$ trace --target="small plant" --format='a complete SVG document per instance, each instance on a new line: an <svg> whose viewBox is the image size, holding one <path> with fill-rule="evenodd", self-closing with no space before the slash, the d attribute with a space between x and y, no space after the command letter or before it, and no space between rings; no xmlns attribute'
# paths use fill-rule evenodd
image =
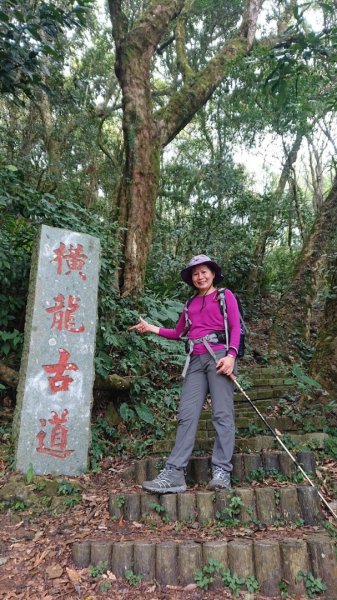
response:
<svg viewBox="0 0 337 600"><path fill-rule="evenodd" d="M266 475L264 470L263 467L258 467L260 468L254 469L252 470L247 477L247 480L250 482L255 481L259 481L260 482L264 480Z"/></svg>
<svg viewBox="0 0 337 600"><path fill-rule="evenodd" d="M29 463L29 466L25 475L25 481L28 486L31 482L32 483L34 476L34 469L32 463Z"/></svg>
<svg viewBox="0 0 337 600"><path fill-rule="evenodd" d="M80 491L78 487L79 486L74 485L69 482L65 480L62 480L58 486L57 491L58 496L59 495L67 495L78 494Z"/></svg>
<svg viewBox="0 0 337 600"><path fill-rule="evenodd" d="M238 517L241 511L243 505L243 501L239 496L233 495L230 500L228 506L226 506L221 510L216 512L216 517L221 523L221 525L229 527L233 527L238 525L239 521Z"/></svg>
<svg viewBox="0 0 337 600"><path fill-rule="evenodd" d="M299 571L296 579L298 583L302 579L306 588L309 598L313 598L317 595L322 594L327 588L326 584L319 578L315 578L311 572L307 572Z"/></svg>
<svg viewBox="0 0 337 600"><path fill-rule="evenodd" d="M207 563L202 569L197 569L195 576L195 582L197 586L203 589L208 590L209 586L214 580L216 575L222 575L223 570L223 566L220 561L210 558Z"/></svg>
<svg viewBox="0 0 337 600"><path fill-rule="evenodd" d="M108 579L102 579L99 583L99 591L102 593L108 592L111 588L112 586L112 582Z"/></svg>
<svg viewBox="0 0 337 600"><path fill-rule="evenodd" d="M288 596L288 587L286 581L285 581L282 579L279 583L279 587L282 600L287 600Z"/></svg>
<svg viewBox="0 0 337 600"><path fill-rule="evenodd" d="M304 522L303 518L299 517L297 517L293 523L292 522L293 527L298 528L302 528L304 526Z"/></svg>
<svg viewBox="0 0 337 600"><path fill-rule="evenodd" d="M125 505L126 499L124 495L119 495L116 500L116 503L117 507L121 509Z"/></svg>
<svg viewBox="0 0 337 600"><path fill-rule="evenodd" d="M94 578L98 578L102 576L103 574L107 572L109 566L107 561L102 561L97 564L98 565L93 565L89 568L88 573L89 576Z"/></svg>
<svg viewBox="0 0 337 600"><path fill-rule="evenodd" d="M292 476L292 481L295 483L302 483L304 480L304 476L301 471L295 471Z"/></svg>
<svg viewBox="0 0 337 600"><path fill-rule="evenodd" d="M149 505L149 507L157 513L161 518L164 523L168 523L169 521L169 517L168 517L166 509L158 503L156 502L151 502Z"/></svg>
<svg viewBox="0 0 337 600"><path fill-rule="evenodd" d="M24 510L27 508L27 505L24 499L18 498L17 498L11 501L11 503L10 508L15 511L19 511Z"/></svg>
<svg viewBox="0 0 337 600"><path fill-rule="evenodd" d="M65 498L63 504L64 502L64 505L70 508L74 507L75 506L80 502L80 498L78 497L67 497L69 498Z"/></svg>
<svg viewBox="0 0 337 600"><path fill-rule="evenodd" d="M131 586L135 587L142 579L143 578L141 574L136 574L131 570L126 570L125 575L125 577Z"/></svg>

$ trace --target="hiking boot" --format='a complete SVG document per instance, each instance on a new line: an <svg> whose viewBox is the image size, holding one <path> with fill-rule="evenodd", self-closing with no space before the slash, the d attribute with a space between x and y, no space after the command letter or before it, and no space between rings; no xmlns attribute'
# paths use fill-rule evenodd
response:
<svg viewBox="0 0 337 600"><path fill-rule="evenodd" d="M220 467L215 466L217 467L213 467L212 472L213 477L208 486L211 490L218 489L227 489L231 488L231 483L230 472L226 471Z"/></svg>
<svg viewBox="0 0 337 600"><path fill-rule="evenodd" d="M168 467L165 467L157 476L154 480L150 481L144 481L142 484L142 488L146 491L154 493L162 494L169 493L180 493L186 491L186 484L183 470L180 470Z"/></svg>

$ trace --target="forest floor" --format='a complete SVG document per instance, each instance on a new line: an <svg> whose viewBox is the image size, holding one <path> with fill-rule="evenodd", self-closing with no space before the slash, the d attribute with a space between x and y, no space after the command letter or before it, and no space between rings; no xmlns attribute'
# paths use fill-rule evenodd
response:
<svg viewBox="0 0 337 600"><path fill-rule="evenodd" d="M109 493L123 493L139 491L141 487L122 477L131 464L130 458L118 459L104 459L101 472L86 474L76 478L36 477L28 484L25 478L17 473L5 473L2 479L3 488L13 485L17 491L16 502L11 502L11 508L0 511L0 598L5 600L45 600L68 599L99 600L109 598L132 600L214 600L232 598L231 593L226 589L207 591L192 584L184 587L174 586L161 586L154 582L150 583L122 580L110 572L95 577L91 568L79 569L74 565L71 549L73 542L84 540L118 541L149 538L153 541L173 539L178 542L188 538L200 542L216 538L231 540L235 537L262 538L267 535L276 538L305 536L319 528L315 527L271 527L267 528L259 527L213 528L194 524L189 526L163 522L158 514L158 520L151 522L151 530L146 523L112 521L108 511ZM77 504L68 499L75 497L55 493L48 508L43 505L47 496L47 486L50 491L56 481L59 489L73 491L75 486L80 486L79 500ZM337 461L328 460L322 468L337 477ZM262 600L265 596L242 592L236 597L247 600ZM33 497L34 505L24 508L19 499L27 498L27 505Z"/></svg>

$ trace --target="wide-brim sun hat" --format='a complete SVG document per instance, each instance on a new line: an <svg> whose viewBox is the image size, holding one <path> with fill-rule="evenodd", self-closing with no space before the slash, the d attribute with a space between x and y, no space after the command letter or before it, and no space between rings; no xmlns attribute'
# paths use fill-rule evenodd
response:
<svg viewBox="0 0 337 600"><path fill-rule="evenodd" d="M221 267L213 260L207 256L202 254L191 257L192 258L186 267L182 270L180 274L183 281L189 285L193 287L192 276L192 272L194 267L201 265L205 265L214 271L215 275L213 283L216 285L223 279L223 275Z"/></svg>

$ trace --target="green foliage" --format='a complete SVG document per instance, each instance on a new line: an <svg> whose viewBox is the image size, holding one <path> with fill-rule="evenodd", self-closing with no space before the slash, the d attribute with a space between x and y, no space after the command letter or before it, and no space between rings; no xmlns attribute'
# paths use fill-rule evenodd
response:
<svg viewBox="0 0 337 600"><path fill-rule="evenodd" d="M206 565L201 569L197 570L195 577L195 581L198 587L208 590L211 583L213 583L216 577L221 579L225 587L228 587L234 596L237 596L242 588L246 589L249 593L255 593L259 591L259 586L254 576L250 575L245 577L239 577L237 574L233 573L229 570L225 570L221 562L215 559L209 559Z"/></svg>
<svg viewBox="0 0 337 600"><path fill-rule="evenodd" d="M239 521L238 516L239 516L244 503L240 497L233 494L230 498L228 505L223 508L219 511L216 512L216 518L221 522L221 526L228 527L234 527L238 525Z"/></svg>
<svg viewBox="0 0 337 600"><path fill-rule="evenodd" d="M91 429L91 443L89 451L90 461L92 470L96 471L100 470L99 465L100 460L105 457L110 455L113 451L114 440L115 440L117 433L115 427L110 426L106 419L99 417L93 421Z"/></svg>
<svg viewBox="0 0 337 600"><path fill-rule="evenodd" d="M309 376L304 372L302 367L298 364L294 364L292 367L292 378L286 379L285 383L293 384L293 378L295 379L297 388L300 392L307 393L313 392L313 391L322 389L320 384L316 380Z"/></svg>
<svg viewBox="0 0 337 600"><path fill-rule="evenodd" d="M135 587L143 578L144 577L140 574L136 574L131 570L126 570L125 573L125 577L131 586Z"/></svg>
<svg viewBox="0 0 337 600"><path fill-rule="evenodd" d="M45 59L62 56L62 37L65 31L85 25L88 10L92 4L92 0L67 0L64 8L48 1L40 1L36 3L23 3L19 0L3 0L0 12L0 94L8 93L18 99L21 91L30 96L34 88L38 86L46 88L44 81L49 72Z"/></svg>
<svg viewBox="0 0 337 600"><path fill-rule="evenodd" d="M330 437L325 438L324 442L324 446L323 450L325 455L331 457L335 459L337 459L337 438L329 436Z"/></svg>
<svg viewBox="0 0 337 600"><path fill-rule="evenodd" d="M89 577L97 578L101 577L104 573L106 573L109 567L108 562L106 561L102 561L97 564L98 565L93 565L89 567L88 572Z"/></svg>
<svg viewBox="0 0 337 600"><path fill-rule="evenodd" d="M25 475L25 481L28 485L31 483L32 483L34 476L34 469L32 463L29 463L29 466Z"/></svg>
<svg viewBox="0 0 337 600"><path fill-rule="evenodd" d="M57 495L69 496L71 495L80 493L80 488L77 484L73 484L66 480L64 480L59 483L57 490Z"/></svg>
<svg viewBox="0 0 337 600"><path fill-rule="evenodd" d="M307 572L299 571L299 572L296 578L298 582L302 579L306 588L309 598L313 598L318 595L321 595L327 588L326 584L319 577L315 578L311 572Z"/></svg>
<svg viewBox="0 0 337 600"><path fill-rule="evenodd" d="M169 518L167 512L167 510L161 505L157 502L151 502L149 506L149 507L157 513L161 518L164 523L168 523L169 522Z"/></svg>

